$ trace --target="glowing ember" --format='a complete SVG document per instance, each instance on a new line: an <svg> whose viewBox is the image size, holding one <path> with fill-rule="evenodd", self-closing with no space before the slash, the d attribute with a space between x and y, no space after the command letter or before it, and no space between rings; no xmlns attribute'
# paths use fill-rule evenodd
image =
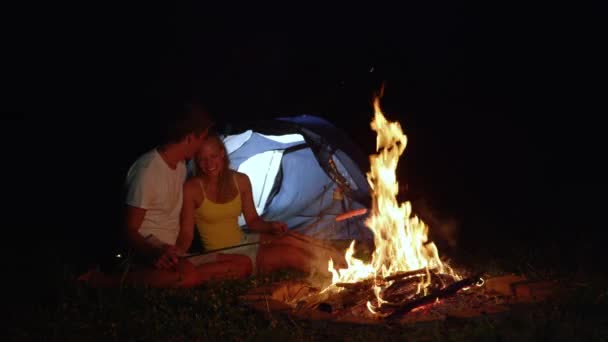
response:
<svg viewBox="0 0 608 342"><path fill-rule="evenodd" d="M348 264L348 269L334 270L332 260L329 261L329 271L333 273L332 284L321 292L338 292L342 290L336 283L353 283L373 278L376 303L368 302L367 307L370 312L377 314L376 310L385 300L381 297L382 291L391 285L394 281L384 281L385 277L400 272L423 269L428 270L418 285L418 293L426 293L426 289L431 283L430 269L436 269L439 273L450 274L459 279L449 266L441 261L435 244L427 241L428 226L412 213L411 203L407 201L398 205L396 198L399 189L396 173L398 161L405 149L407 141L399 123L387 121L380 108L378 95L374 100L375 112L371 127L377 134L377 154L370 156L371 171L366 174L372 191L372 210L365 224L374 232L375 248L370 264L353 257L355 240L344 254Z"/></svg>

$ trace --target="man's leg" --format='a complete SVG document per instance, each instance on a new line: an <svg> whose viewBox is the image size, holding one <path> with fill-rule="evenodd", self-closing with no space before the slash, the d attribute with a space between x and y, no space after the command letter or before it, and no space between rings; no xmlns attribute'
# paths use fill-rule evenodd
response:
<svg viewBox="0 0 608 342"><path fill-rule="evenodd" d="M93 287L103 287L107 288L118 287L122 285L129 286L145 286L161 288L165 288L176 287L183 277L178 270L164 270L141 266L135 270L131 270L126 273L118 273L106 274L100 271L92 270L79 277L78 280Z"/></svg>

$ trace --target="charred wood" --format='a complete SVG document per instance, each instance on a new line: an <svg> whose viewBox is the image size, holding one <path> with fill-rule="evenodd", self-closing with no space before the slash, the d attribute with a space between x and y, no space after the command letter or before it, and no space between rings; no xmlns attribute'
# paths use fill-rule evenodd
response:
<svg viewBox="0 0 608 342"><path fill-rule="evenodd" d="M416 308L433 302L439 299L451 296L463 288L471 286L481 281L481 274L477 274L473 276L456 282L432 293L414 300L409 301L396 304L385 303L379 308L384 312L394 309L394 311L387 316L387 320L392 320L397 319Z"/></svg>

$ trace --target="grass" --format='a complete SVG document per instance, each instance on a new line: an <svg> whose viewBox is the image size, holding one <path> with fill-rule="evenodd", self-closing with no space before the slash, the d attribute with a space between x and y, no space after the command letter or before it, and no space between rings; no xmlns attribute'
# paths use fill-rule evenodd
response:
<svg viewBox="0 0 608 342"><path fill-rule="evenodd" d="M464 320L454 319L403 326L366 326L323 322L297 321L289 317L275 314L267 317L244 306L238 300L238 296L251 288L277 281L297 277L294 273L284 272L241 280L206 284L194 289L89 289L70 281L73 277L67 265L58 265L54 271L44 275L54 280L43 291L41 283L24 292L35 291L29 302L24 297L10 314L8 334L15 340L27 340L36 339L70 341L74 340L185 341L237 341L278 340L311 341L315 340L376 341L394 340L429 341L445 340L452 341L576 341L608 341L608 277L599 270L577 268L555 262L560 250L540 252L537 248L527 249L523 247L512 250L508 257L499 258L492 255L492 251L480 252L475 255L460 255L455 261L472 270L484 270L493 275L513 272L522 273L531 278L552 278L569 285L571 291L557 299L536 304L517 307L507 313Z"/></svg>

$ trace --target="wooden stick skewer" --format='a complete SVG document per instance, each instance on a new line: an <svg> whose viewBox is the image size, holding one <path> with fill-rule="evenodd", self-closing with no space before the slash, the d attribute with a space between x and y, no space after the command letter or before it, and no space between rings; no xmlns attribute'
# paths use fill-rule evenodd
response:
<svg viewBox="0 0 608 342"><path fill-rule="evenodd" d="M188 258L198 256L205 255L227 250L235 249L241 247L249 246L253 245L270 243L276 239L286 236L290 236L294 238L322 248L328 249L332 249L332 247L316 241L308 236L299 236L290 231L286 231L269 240L246 243L207 251L185 254L178 257L181 258Z"/></svg>
<svg viewBox="0 0 608 342"><path fill-rule="evenodd" d="M210 254L222 251L234 249L241 247L250 246L252 245L263 244L271 242L273 240L268 240L266 241L259 241L255 242L247 243L231 246L226 247L212 250L200 252L184 254L185 255L180 255L179 258L187 258L204 255Z"/></svg>

